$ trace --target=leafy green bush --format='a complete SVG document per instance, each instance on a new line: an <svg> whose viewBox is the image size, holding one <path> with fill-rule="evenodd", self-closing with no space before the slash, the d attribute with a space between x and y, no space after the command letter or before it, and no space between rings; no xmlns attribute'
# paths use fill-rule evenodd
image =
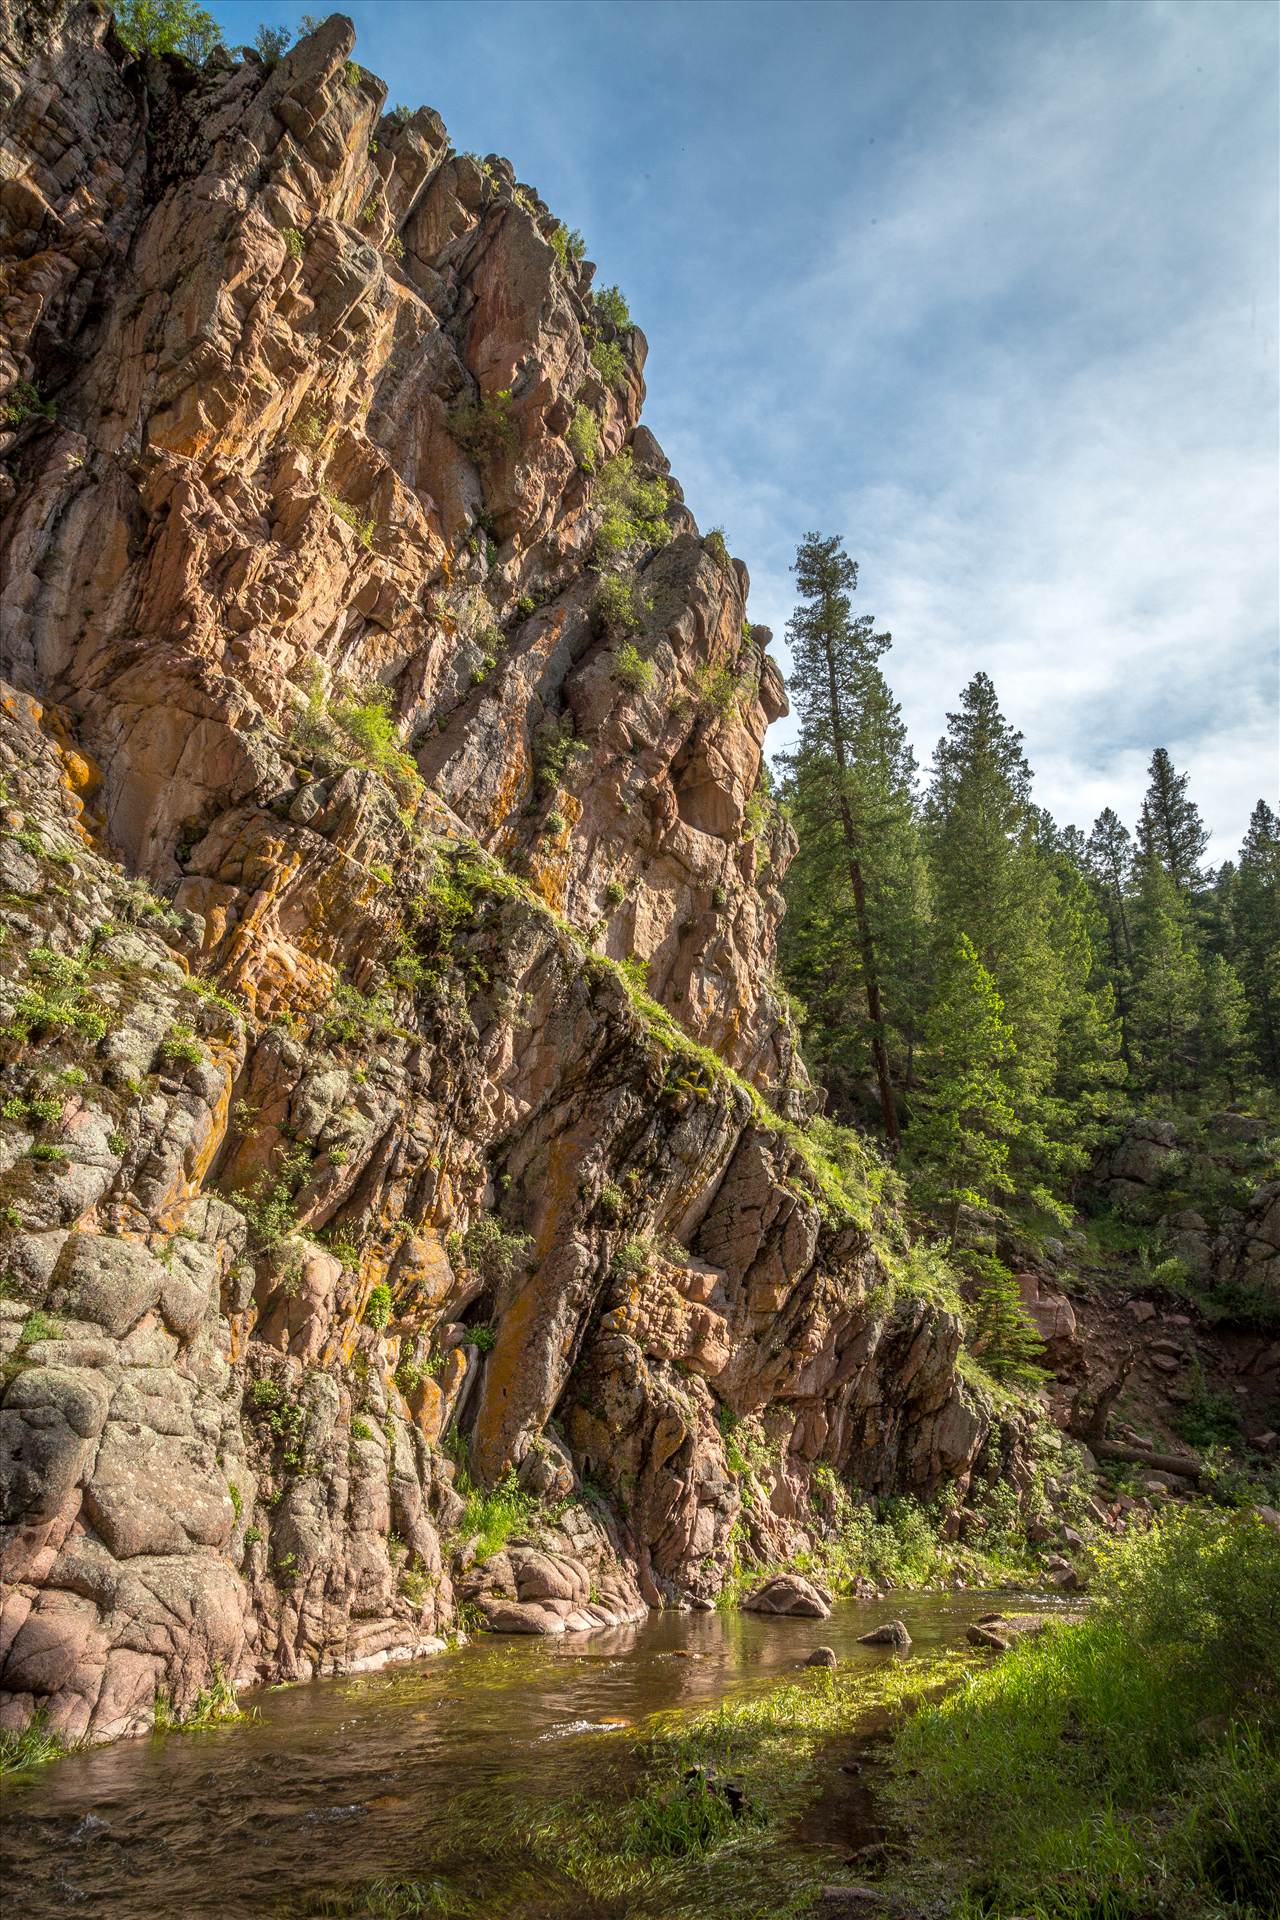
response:
<svg viewBox="0 0 1280 1920"><path fill-rule="evenodd" d="M596 484L595 498L604 513L594 541L596 564L611 568L640 550L663 546L671 536L665 517L670 498L666 480L659 476L646 479L636 472L631 452L625 449L604 464Z"/></svg>
<svg viewBox="0 0 1280 1920"><path fill-rule="evenodd" d="M607 385L617 388L625 384L628 371L628 363L622 348L617 342L594 338L589 346L589 359Z"/></svg>
<svg viewBox="0 0 1280 1920"><path fill-rule="evenodd" d="M115 0L112 10L116 31L124 45L137 55L177 53L197 65L207 60L222 38L218 23L208 11L191 0Z"/></svg>
<svg viewBox="0 0 1280 1920"><path fill-rule="evenodd" d="M301 231L295 227L289 226L281 230L289 258L301 259L305 252L305 241Z"/></svg>
<svg viewBox="0 0 1280 1920"><path fill-rule="evenodd" d="M580 469L588 474L594 472L599 438L599 424L594 413L580 403L576 408L565 437Z"/></svg>
<svg viewBox="0 0 1280 1920"><path fill-rule="evenodd" d="M633 691L645 691L652 684L655 673L653 662L644 656L631 640L624 640L615 651L612 664L614 674L621 684Z"/></svg>
<svg viewBox="0 0 1280 1920"><path fill-rule="evenodd" d="M495 1214L485 1214L470 1224L462 1238L462 1251L468 1266L480 1275L487 1286L496 1286L525 1273L534 1244L531 1235L505 1227Z"/></svg>
<svg viewBox="0 0 1280 1920"><path fill-rule="evenodd" d="M379 1282L371 1291L364 1309L363 1318L367 1324L378 1330L385 1328L391 1318L392 1298L389 1286L384 1282Z"/></svg>
<svg viewBox="0 0 1280 1920"><path fill-rule="evenodd" d="M510 412L512 396L511 389L503 389L474 403L465 403L453 409L448 416L449 429L456 443L474 460L481 461L495 459L514 450L517 444L517 426Z"/></svg>
<svg viewBox="0 0 1280 1920"><path fill-rule="evenodd" d="M519 1489L514 1472L509 1472L495 1488L488 1492L475 1488L463 1473L458 1476L458 1488L467 1502L458 1530L464 1539L475 1537L476 1558L482 1562L491 1558L503 1548L512 1535L527 1525L534 1511L535 1502Z"/></svg>
<svg viewBox="0 0 1280 1920"><path fill-rule="evenodd" d="M410 804L419 798L424 787L415 762L403 747L392 711L393 696L390 690L380 685L359 689L340 687L334 699L326 698L322 673L313 671L305 707L294 725L294 740L312 750L324 763L364 765L385 780L403 801Z"/></svg>
<svg viewBox="0 0 1280 1920"><path fill-rule="evenodd" d="M545 791L563 783L587 751L585 744L575 738L573 716L567 713L558 721L547 721L536 731L533 742L534 785Z"/></svg>
<svg viewBox="0 0 1280 1920"><path fill-rule="evenodd" d="M10 388L7 400L0 408L0 420L11 426L17 426L32 417L56 418L56 405L51 401L42 399L36 387L26 380L19 380Z"/></svg>
<svg viewBox="0 0 1280 1920"><path fill-rule="evenodd" d="M569 229L561 222L550 235L550 242L562 271L567 273L578 265L585 255L585 240L579 231Z"/></svg>
<svg viewBox="0 0 1280 1920"><path fill-rule="evenodd" d="M703 538L703 545L722 568L728 566L730 558L723 529L717 526L709 530Z"/></svg>
<svg viewBox="0 0 1280 1920"><path fill-rule="evenodd" d="M606 886L604 890L604 898L606 905L612 908L621 904L626 897L626 888L620 881L612 880Z"/></svg>
<svg viewBox="0 0 1280 1920"><path fill-rule="evenodd" d="M268 68L273 67L288 50L294 38L287 28L269 26L264 23L259 25L252 44L259 57Z"/></svg>
<svg viewBox="0 0 1280 1920"><path fill-rule="evenodd" d="M592 296L592 302L595 313L605 324L619 331L630 328L633 324L626 299L616 285L594 289Z"/></svg>
<svg viewBox="0 0 1280 1920"><path fill-rule="evenodd" d="M363 515L358 507L327 486L322 486L319 490L322 498L336 517L352 528L363 546L372 548L377 522L371 517Z"/></svg>
<svg viewBox="0 0 1280 1920"><path fill-rule="evenodd" d="M160 1044L159 1051L164 1058L178 1065L195 1066L203 1064L206 1058L205 1052L196 1037L193 1029L185 1023L174 1022Z"/></svg>

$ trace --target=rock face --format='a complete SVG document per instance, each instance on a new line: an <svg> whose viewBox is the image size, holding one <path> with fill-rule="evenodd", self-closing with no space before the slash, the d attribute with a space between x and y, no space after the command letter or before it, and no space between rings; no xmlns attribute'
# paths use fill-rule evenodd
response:
<svg viewBox="0 0 1280 1920"><path fill-rule="evenodd" d="M132 59L91 5L0 0L5 300L0 312L0 573L5 644L0 702L0 1183L5 1595L0 1646L3 1720L101 1740L148 1727L159 1691L180 1714L218 1671L241 1684L367 1666L432 1649L465 1599L498 1631L584 1631L719 1591L736 1547L775 1562L817 1525L808 1492L817 1465L868 1491L930 1491L973 1470L991 1421L956 1374L959 1323L921 1298L890 1305L872 1168L832 1169L800 1130L812 1102L770 971L789 836L758 788L765 728L786 706L778 672L746 618L746 570L699 533L670 480L664 539L630 540L602 586L612 486L668 476L662 450L640 424L644 336L604 328L549 212L503 161L455 154L434 111L385 116L383 85L351 62L352 27L336 15L278 61ZM500 1502L507 1548L478 1567L473 1541Z"/></svg>

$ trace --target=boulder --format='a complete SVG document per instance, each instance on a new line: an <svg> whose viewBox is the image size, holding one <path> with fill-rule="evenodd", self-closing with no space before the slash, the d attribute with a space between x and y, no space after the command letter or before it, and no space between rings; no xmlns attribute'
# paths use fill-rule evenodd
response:
<svg viewBox="0 0 1280 1920"><path fill-rule="evenodd" d="M905 1625L901 1620L894 1620L882 1624L859 1637L860 1644L892 1646L899 1653L906 1653L912 1645L911 1638Z"/></svg>
<svg viewBox="0 0 1280 1920"><path fill-rule="evenodd" d="M822 1619L830 1615L830 1604L814 1584L798 1574L785 1573L768 1580L743 1602L744 1610L775 1615L788 1615Z"/></svg>
<svg viewBox="0 0 1280 1920"><path fill-rule="evenodd" d="M807 1667L833 1669L837 1667L838 1663L834 1649L826 1645L815 1648L808 1656L803 1664Z"/></svg>

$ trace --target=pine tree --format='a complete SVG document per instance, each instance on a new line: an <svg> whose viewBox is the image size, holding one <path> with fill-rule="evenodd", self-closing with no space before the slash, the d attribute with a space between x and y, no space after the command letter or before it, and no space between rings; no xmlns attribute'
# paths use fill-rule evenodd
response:
<svg viewBox="0 0 1280 1920"><path fill-rule="evenodd" d="M803 601L787 624L793 664L790 684L801 716L801 741L793 762L792 805L803 815L806 835L835 838L852 911L867 1032L886 1139L896 1146L899 1133L889 1057L882 989L882 961L876 938L876 886L868 883L879 838L901 830L910 817L912 762L900 716L877 665L891 638L875 632L871 616L852 616L851 597L857 586L857 565L845 554L840 538L811 533L800 546L793 569ZM826 863L834 878L835 860Z"/></svg>
<svg viewBox="0 0 1280 1920"><path fill-rule="evenodd" d="M1106 975L1111 985L1120 1020L1121 1042L1125 1063L1131 1067L1132 1059L1128 1030L1128 1012L1133 960L1133 947L1128 900L1133 872L1133 846L1127 828L1111 808L1104 808L1095 821L1086 846L1086 864L1105 915L1107 946Z"/></svg>
<svg viewBox="0 0 1280 1920"><path fill-rule="evenodd" d="M1019 1129L1005 1079L1013 1060L1013 1038L996 985L969 938L962 934L956 942L927 1023L925 1046L932 1067L922 1113L910 1132L912 1150L939 1198L948 1208L950 1245L956 1244L963 1208L988 1208L997 1195L1013 1191L1007 1168L1009 1144Z"/></svg>
<svg viewBox="0 0 1280 1920"><path fill-rule="evenodd" d="M1256 1058L1271 1082L1280 1084L1280 820L1264 800L1259 800L1252 814L1237 866L1232 907L1232 959L1248 999L1250 1027Z"/></svg>
<svg viewBox="0 0 1280 1920"><path fill-rule="evenodd" d="M1143 860L1136 907L1135 958L1131 1016L1136 1069L1141 1085L1174 1099L1192 1082L1194 1063L1194 1030L1202 993L1201 971L1188 907L1171 874L1157 857Z"/></svg>
<svg viewBox="0 0 1280 1920"><path fill-rule="evenodd" d="M1200 1087L1212 1093L1222 1090L1229 1101L1234 1101L1252 1059L1249 1031L1249 1005L1243 988L1231 964L1221 955L1213 955L1203 967L1194 1038L1196 1079Z"/></svg>
<svg viewBox="0 0 1280 1920"><path fill-rule="evenodd" d="M1158 860L1183 894L1197 893L1204 885L1206 877L1200 863L1210 837L1202 822L1197 805L1187 797L1188 773L1177 774L1166 748L1157 747L1149 767L1149 783L1143 803L1138 836L1140 853L1145 861Z"/></svg>

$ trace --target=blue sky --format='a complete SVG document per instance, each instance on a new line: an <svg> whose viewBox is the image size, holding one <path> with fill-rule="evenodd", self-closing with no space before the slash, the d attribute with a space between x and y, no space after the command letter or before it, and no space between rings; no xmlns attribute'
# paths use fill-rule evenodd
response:
<svg viewBox="0 0 1280 1920"><path fill-rule="evenodd" d="M356 0L357 58L390 83L390 100L437 107L459 148L505 153L570 226L582 228L603 282L619 282L650 342L647 414L704 529L718 523L753 575L752 614L784 638L794 546L809 528L841 532L861 568L860 606L895 634L887 665L924 765L966 678L983 668L1026 739L1040 801L1083 827L1108 802L1132 822L1155 743L1188 768L1220 859L1233 851L1257 796L1276 802L1280 648L1277 461L1278 13L1264 0L860 0ZM228 0L212 7L232 41L249 38L259 20L294 26L301 8Z"/></svg>

